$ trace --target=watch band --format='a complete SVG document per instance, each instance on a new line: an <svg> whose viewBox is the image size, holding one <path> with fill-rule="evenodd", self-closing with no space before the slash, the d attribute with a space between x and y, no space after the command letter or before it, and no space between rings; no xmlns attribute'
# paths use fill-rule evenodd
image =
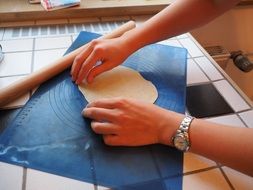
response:
<svg viewBox="0 0 253 190"><path fill-rule="evenodd" d="M194 118L195 117L193 117L189 115L187 115L182 121L179 127L179 130L183 132L187 132L187 134L191 123Z"/></svg>
<svg viewBox="0 0 253 190"><path fill-rule="evenodd" d="M189 128L191 123L194 118L194 117L187 115L182 121L179 127L176 132L176 133L172 139L172 141L175 147L179 150L185 152L189 150L191 143L190 145Z"/></svg>

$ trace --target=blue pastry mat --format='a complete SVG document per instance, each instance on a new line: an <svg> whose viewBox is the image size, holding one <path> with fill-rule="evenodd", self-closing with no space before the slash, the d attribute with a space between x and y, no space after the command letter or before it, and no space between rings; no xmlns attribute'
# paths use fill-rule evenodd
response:
<svg viewBox="0 0 253 190"><path fill-rule="evenodd" d="M90 120L83 118L81 113L87 102L76 86L71 80L69 72L71 71L67 70L57 76L41 85L28 102L21 110L7 111L1 111L0 120L1 127L0 142L0 160L9 163L39 170L107 187L115 189L155 189L159 190L172 189L182 189L183 154L171 147L160 145L153 145L138 147L111 147L104 144L101 137L90 130ZM186 61L187 51L182 48L154 44L145 47L136 52L127 59L123 64L140 72L142 76L153 83L156 87L158 91L158 98L155 104L169 110L184 113L185 109L186 79ZM86 32L81 32L75 41L67 51L68 53L93 39L98 37L98 34Z"/></svg>

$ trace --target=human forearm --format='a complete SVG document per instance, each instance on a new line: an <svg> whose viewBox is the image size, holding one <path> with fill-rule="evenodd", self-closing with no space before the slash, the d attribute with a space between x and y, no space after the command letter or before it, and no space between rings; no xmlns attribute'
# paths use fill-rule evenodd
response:
<svg viewBox="0 0 253 190"><path fill-rule="evenodd" d="M249 128L245 128L228 126L223 125L214 123L204 120L195 118L192 122L190 126L189 132L190 142L190 147L189 151L203 156L230 167L247 174L253 176L253 168L252 164L253 154L253 129ZM160 139L159 138L159 143L171 146L173 147L172 138L175 134L178 127L183 118L183 115L173 112L167 111L167 124L163 125L162 135Z"/></svg>
<svg viewBox="0 0 253 190"><path fill-rule="evenodd" d="M122 63L127 57L140 48L146 45L186 32L207 22L218 16L236 4L239 0L176 0L175 2L147 21L141 26L127 32L121 37L109 40L93 40L89 47L82 51L75 59L71 70L72 80L79 84L85 79L89 83L93 81L94 77ZM101 61L103 64L95 66L98 61Z"/></svg>
<svg viewBox="0 0 253 190"><path fill-rule="evenodd" d="M116 98L114 99L106 99L93 102L86 107L83 112L84 116L93 119L94 121L91 125L92 128L96 133L104 135L104 140L106 144L116 146L138 146L158 143L170 146L173 146L172 139L184 117L183 114L178 113L164 109L152 104L147 104L143 102L127 99ZM252 163L253 155L253 129L237 127L231 127L217 124L195 118L191 123L189 130L190 142L191 143L190 150L192 152L204 156L222 164L226 165L250 175L253 176L253 167ZM102 122L98 124L101 119L108 121L107 123Z"/></svg>
<svg viewBox="0 0 253 190"><path fill-rule="evenodd" d="M212 0L176 0L176 1L153 17L147 21L141 26L137 28L126 33L124 37L129 43L131 47L129 48L131 53L144 46L149 44L169 38L173 36L181 34L187 32L208 22L220 15L240 1L236 0L222 0L218 1Z"/></svg>
<svg viewBox="0 0 253 190"><path fill-rule="evenodd" d="M236 127L226 126L213 123L198 119L194 119L192 123L190 128L190 132L191 146L190 151L194 153L199 154L206 157L218 162L222 164L243 172L249 175L253 176L253 168L252 164L253 154L253 129Z"/></svg>

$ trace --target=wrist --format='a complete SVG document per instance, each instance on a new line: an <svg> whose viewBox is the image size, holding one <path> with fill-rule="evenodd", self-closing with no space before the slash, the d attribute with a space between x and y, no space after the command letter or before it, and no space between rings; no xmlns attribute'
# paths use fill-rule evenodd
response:
<svg viewBox="0 0 253 190"><path fill-rule="evenodd" d="M137 34L139 33L137 28L133 29L124 33L121 37L122 41L124 44L125 49L129 55L133 53L144 46L145 45L142 45L140 36Z"/></svg>
<svg viewBox="0 0 253 190"><path fill-rule="evenodd" d="M160 144L168 145L170 146L174 146L171 140L175 134L182 121L185 116L183 114L175 113L177 112L167 111L164 121L161 124L158 140Z"/></svg>
<svg viewBox="0 0 253 190"><path fill-rule="evenodd" d="M172 138L171 140L174 147L183 152L185 152L189 150L191 146L190 137L190 126L194 118L188 115L184 117L176 132Z"/></svg>

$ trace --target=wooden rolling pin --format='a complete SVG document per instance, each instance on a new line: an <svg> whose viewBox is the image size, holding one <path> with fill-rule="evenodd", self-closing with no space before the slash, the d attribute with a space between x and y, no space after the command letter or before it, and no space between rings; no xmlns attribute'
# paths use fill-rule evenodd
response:
<svg viewBox="0 0 253 190"><path fill-rule="evenodd" d="M85 48L86 48L88 44L85 44L85 45L77 49L57 60L39 70L34 72L23 78L0 90L0 107L1 107L7 104L36 87L46 81L55 76L66 69L71 66L73 62L75 57ZM118 28L114 30L110 33L100 37L100 39L109 39L118 37L135 27L135 22L133 21L129 21Z"/></svg>

